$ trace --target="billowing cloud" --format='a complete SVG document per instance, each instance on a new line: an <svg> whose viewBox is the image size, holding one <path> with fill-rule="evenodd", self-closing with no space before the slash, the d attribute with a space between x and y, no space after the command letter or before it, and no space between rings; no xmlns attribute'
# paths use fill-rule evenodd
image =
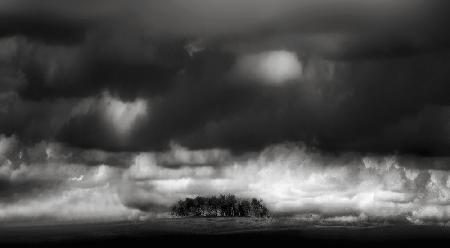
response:
<svg viewBox="0 0 450 248"><path fill-rule="evenodd" d="M157 165L149 155L139 155L126 176L127 180L138 179L127 194L135 194L134 202L140 199L142 206L150 199L152 204L158 203L165 206L181 197L218 193L233 192L241 196L251 197L256 195L262 198L274 212L303 213L315 213L326 216L368 216L376 218L396 218L414 222L431 221L449 221L447 213L450 200L450 175L448 171L433 169L424 169L415 167L406 159L400 160L396 157L362 156L355 153L336 157L324 155L291 145L272 146L256 156L238 161L229 161L220 168L206 167L168 169Z"/></svg>
<svg viewBox="0 0 450 248"><path fill-rule="evenodd" d="M361 221L378 218L399 220L413 223L436 222L444 223L450 220L448 213L450 202L450 172L440 168L439 162L445 162L445 158L423 161L420 165L414 157L366 155L355 153L332 155L310 150L303 146L285 144L270 147L259 153L236 156L218 156L219 152L214 150L193 151L174 145L170 152L134 154L134 158L119 167L105 164L88 165L65 162L54 163L50 155L45 162L22 162L9 159L17 155L10 154L0 167L0 180L3 186L0 195L1 199L10 199L1 203L0 220L25 220L33 219L76 220L115 220L138 219L167 213L170 206L179 199L201 195L232 193L242 197L257 197L264 200L274 214L292 214L308 220L310 214L316 214L319 219L337 223ZM44 155L49 151L40 150ZM64 156L64 152L55 156ZM3 137L5 143L9 138Z"/></svg>
<svg viewBox="0 0 450 248"><path fill-rule="evenodd" d="M25 200L17 203L5 205L1 203L2 209L0 212L0 219L5 220L25 221L34 220L40 220L81 221L93 221L132 220L136 219L139 215L139 211L128 208L122 204L115 190L106 185L96 188L77 188L56 193L51 196L43 197L37 199Z"/></svg>

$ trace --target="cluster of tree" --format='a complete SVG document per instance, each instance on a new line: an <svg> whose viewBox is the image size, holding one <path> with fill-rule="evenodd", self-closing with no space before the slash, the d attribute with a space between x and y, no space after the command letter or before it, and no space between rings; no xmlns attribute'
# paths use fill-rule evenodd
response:
<svg viewBox="0 0 450 248"><path fill-rule="evenodd" d="M172 215L181 216L195 216L216 217L220 216L233 217L269 217L269 211L264 205L262 201L255 198L247 199L237 198L235 195L230 194L224 195L205 197L188 198L178 201L172 208Z"/></svg>

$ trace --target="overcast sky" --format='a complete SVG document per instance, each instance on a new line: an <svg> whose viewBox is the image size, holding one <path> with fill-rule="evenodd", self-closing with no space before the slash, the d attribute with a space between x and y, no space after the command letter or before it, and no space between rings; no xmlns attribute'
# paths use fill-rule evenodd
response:
<svg viewBox="0 0 450 248"><path fill-rule="evenodd" d="M218 193L234 193L240 196L261 197L275 211L304 212L336 212L347 215L407 216L413 221L437 218L443 220L450 218L450 96L450 36L448 30L450 4L445 0L223 0L89 0L40 0L0 0L0 220L42 216L61 218L94 218L102 208L106 219L129 218L162 211L182 197Z"/></svg>

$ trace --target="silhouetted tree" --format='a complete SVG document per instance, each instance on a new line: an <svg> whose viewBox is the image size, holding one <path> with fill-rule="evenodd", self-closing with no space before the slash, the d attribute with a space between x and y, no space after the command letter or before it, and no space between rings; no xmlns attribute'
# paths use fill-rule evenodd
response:
<svg viewBox="0 0 450 248"><path fill-rule="evenodd" d="M263 205L262 200L259 200L255 198L253 198L250 205L251 211L253 216L259 217L263 217L268 215L269 213L268 209Z"/></svg>
<svg viewBox="0 0 450 248"><path fill-rule="evenodd" d="M227 195L224 195L205 197L198 196L194 198L186 198L177 202L171 209L172 215L181 216L211 216L213 217L220 216L235 217L233 216L246 217L252 216L255 217L269 217L269 210L264 205L262 201L255 198L250 199L241 199L231 194Z"/></svg>
<svg viewBox="0 0 450 248"><path fill-rule="evenodd" d="M213 196L208 198L208 204L209 210L208 208L209 213L208 216L219 216L220 212L219 208L220 204L220 203L219 199L215 196Z"/></svg>
<svg viewBox="0 0 450 248"><path fill-rule="evenodd" d="M250 212L251 208L250 202L248 200L244 199L243 201L242 199L238 207L239 215L240 216L250 216Z"/></svg>

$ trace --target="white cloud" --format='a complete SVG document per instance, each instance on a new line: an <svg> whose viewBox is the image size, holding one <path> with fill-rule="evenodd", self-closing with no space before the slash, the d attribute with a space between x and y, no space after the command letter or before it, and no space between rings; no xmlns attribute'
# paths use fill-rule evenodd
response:
<svg viewBox="0 0 450 248"><path fill-rule="evenodd" d="M281 84L290 80L297 79L302 75L303 69L302 65L297 56L296 53L279 49L278 51L269 51L253 54L242 55L238 60L235 69L237 74L242 77L251 79L263 83L276 85Z"/></svg>
<svg viewBox="0 0 450 248"><path fill-rule="evenodd" d="M106 220L104 221L133 219L137 217L140 211L128 208L122 204L120 199L114 187L107 185L91 188L74 188L62 191L48 196L25 200L10 204L0 204L0 220L10 220L19 219L27 220L39 218L45 218L68 221L93 221Z"/></svg>
<svg viewBox="0 0 450 248"><path fill-rule="evenodd" d="M327 222L353 222L373 217L380 218L397 218L402 216L414 223L422 223L428 221L450 221L450 171L414 168L410 168L406 159L399 160L394 156L361 156L357 154L337 156L329 156L316 152L308 152L306 148L289 145L281 145L270 147L260 153L238 157L230 155L217 157L217 150L190 151L174 145L171 151L163 153L139 153L127 168L119 168L101 164L94 166L56 162L42 162L35 164L16 163L11 161L0 166L0 174L3 179L13 182L54 181L54 187L35 195L28 196L15 202L2 203L0 207L0 219L15 218L54 217L61 220L99 218L120 219L135 218L148 214L142 211L160 211L182 198L213 194L232 193L242 197L255 197L262 198L271 210L276 212L321 213L328 218ZM170 158L181 163L175 167L163 166ZM211 161L220 161L220 165L207 163Z"/></svg>
<svg viewBox="0 0 450 248"><path fill-rule="evenodd" d="M168 205L180 198L190 196L231 192L241 196L262 198L273 211L285 211L302 212L315 211L338 216L349 212L384 218L408 215L411 221L422 218L430 219L430 215L444 221L450 220L447 216L447 209L450 204L450 188L446 185L450 175L447 171L410 168L399 163L396 157L355 157L350 162L342 157L327 157L317 153L309 153L303 148L282 145L269 148L255 157L245 160L228 161L220 167L184 167L168 169L158 165L155 159L148 159L148 155L139 154L127 173L135 176L127 178L139 180L128 193L141 192L134 200L151 193L153 202ZM423 184L424 175L430 177Z"/></svg>

